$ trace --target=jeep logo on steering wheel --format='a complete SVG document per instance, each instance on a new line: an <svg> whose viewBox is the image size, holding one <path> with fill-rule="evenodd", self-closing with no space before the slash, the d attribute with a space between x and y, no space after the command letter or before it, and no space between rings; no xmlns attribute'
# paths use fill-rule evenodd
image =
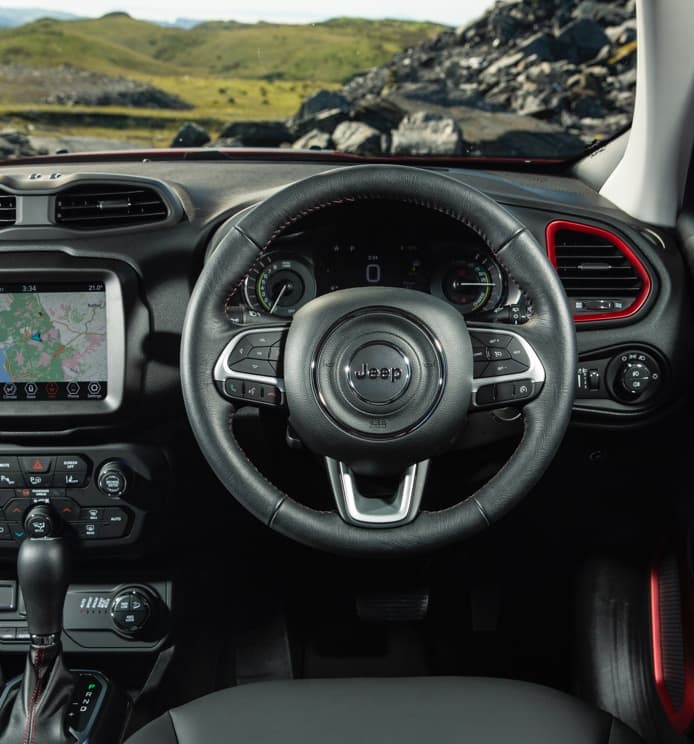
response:
<svg viewBox="0 0 694 744"><path fill-rule="evenodd" d="M391 343L383 342L370 342L357 349L345 370L350 388L362 401L379 405L390 403L402 396L410 383L411 369L410 361L405 353Z"/></svg>
<svg viewBox="0 0 694 744"><path fill-rule="evenodd" d="M353 370L353 374L356 379L364 379L368 377L370 379L376 379L389 380L394 383L402 378L402 369L399 367L380 367L371 367L366 363L364 362L359 370Z"/></svg>

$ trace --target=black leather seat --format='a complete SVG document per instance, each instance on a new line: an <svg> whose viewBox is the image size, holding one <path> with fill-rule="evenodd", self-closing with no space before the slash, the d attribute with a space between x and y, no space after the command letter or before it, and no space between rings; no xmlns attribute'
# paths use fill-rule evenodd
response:
<svg viewBox="0 0 694 744"><path fill-rule="evenodd" d="M129 739L127 744L382 744L508 744L642 744L642 740L623 724L612 717L560 692L528 683L494 679L441 677L427 678L310 680L252 684L216 692L168 712L146 726Z"/></svg>

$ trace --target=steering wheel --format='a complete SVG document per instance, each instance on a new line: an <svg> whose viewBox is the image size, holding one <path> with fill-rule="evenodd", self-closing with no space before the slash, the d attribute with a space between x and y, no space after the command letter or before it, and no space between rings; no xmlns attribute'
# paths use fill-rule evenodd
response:
<svg viewBox="0 0 694 744"><path fill-rule="evenodd" d="M335 552L371 555L434 549L475 534L501 518L530 491L550 463L568 426L574 395L576 360L575 331L565 292L551 263L531 233L508 211L488 196L447 176L417 168L391 165L364 165L337 169L301 180L270 196L224 229L194 288L184 322L181 355L182 389L189 420L201 450L221 482L236 499L266 525L302 543ZM509 326L490 324L469 329L462 315L444 300L415 290L380 287L344 289L321 296L300 307L290 324L234 327L224 313L225 298L278 236L301 219L326 208L366 201L396 201L441 212L475 231L531 300L532 311L526 324ZM448 450L465 425L468 411L496 405L503 395L522 411L524 427L522 440L502 468L481 488L454 506L438 511L423 510L421 504L429 459ZM278 489L250 462L234 436L234 400L240 397L249 401L286 405L293 430L310 451L324 457L337 507L322 512L305 506ZM506 348L522 367L501 364L494 377L473 378L474 358L496 344ZM388 476L395 484L388 493L371 492L361 485ZM254 349L255 362L248 362L248 349Z"/></svg>

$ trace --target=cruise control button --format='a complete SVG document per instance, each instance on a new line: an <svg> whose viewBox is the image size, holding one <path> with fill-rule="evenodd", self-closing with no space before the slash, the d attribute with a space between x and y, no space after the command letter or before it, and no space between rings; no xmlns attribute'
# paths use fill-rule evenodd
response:
<svg viewBox="0 0 694 744"><path fill-rule="evenodd" d="M527 370L527 365L524 365L511 359L509 360L489 363L485 371L485 376L501 376L520 373Z"/></svg>
<svg viewBox="0 0 694 744"><path fill-rule="evenodd" d="M482 343L488 347L506 347L512 337L506 334L488 333L484 333L479 336Z"/></svg>
<svg viewBox="0 0 694 744"><path fill-rule="evenodd" d="M269 353L268 359L271 361L277 361L280 359L281 351L280 346L274 346L270 348Z"/></svg>
<svg viewBox="0 0 694 744"><path fill-rule="evenodd" d="M509 359L511 358L511 356L506 348L500 347L487 347L486 352L487 356L490 361L499 361Z"/></svg>
<svg viewBox="0 0 694 744"><path fill-rule="evenodd" d="M40 456L20 457L22 471L23 469L24 473L45 473L51 470L54 461L54 457Z"/></svg>
<svg viewBox="0 0 694 744"><path fill-rule="evenodd" d="M480 362L487 362L487 351L485 346L479 345L473 345L473 360L475 363Z"/></svg>
<svg viewBox="0 0 694 744"><path fill-rule="evenodd" d="M529 368L530 364L530 360L526 351L521 342L516 338L513 337L507 348L511 359L525 366L525 369Z"/></svg>
<svg viewBox="0 0 694 744"><path fill-rule="evenodd" d="M474 362L473 369L473 378L480 378L484 376L484 373L487 366L486 360L481 362Z"/></svg>
<svg viewBox="0 0 694 744"><path fill-rule="evenodd" d="M275 367L271 362L263 360L245 359L231 366L234 371L264 376L275 376Z"/></svg>
<svg viewBox="0 0 694 744"><path fill-rule="evenodd" d="M25 486L25 481L23 475L18 471L0 471L0 488L15 488Z"/></svg>

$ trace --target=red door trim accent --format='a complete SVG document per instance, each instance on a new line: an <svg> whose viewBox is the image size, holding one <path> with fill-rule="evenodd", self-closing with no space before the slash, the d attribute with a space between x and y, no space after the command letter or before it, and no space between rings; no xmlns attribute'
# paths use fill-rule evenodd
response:
<svg viewBox="0 0 694 744"><path fill-rule="evenodd" d="M675 708L666 687L662 650L658 568L654 565L651 569L650 576L650 609L651 631L651 646L655 686L663 708L672 725L678 732L683 733L689 729L694 721L694 670L689 659L690 648L686 617L682 617L683 627L683 637L685 660L685 685L683 703L679 710ZM683 612L688 605L688 597L683 596L682 601Z"/></svg>
<svg viewBox="0 0 694 744"><path fill-rule="evenodd" d="M546 243L548 258L557 269L556 240L556 235L559 230L567 229L600 237L614 244L636 271L643 284L642 289L630 306L623 310L574 316L575 322L582 322L624 319L632 316L640 310L651 292L652 284L650 277L643 263L628 244L616 234L608 230L592 225L563 220L556 220L546 224Z"/></svg>

